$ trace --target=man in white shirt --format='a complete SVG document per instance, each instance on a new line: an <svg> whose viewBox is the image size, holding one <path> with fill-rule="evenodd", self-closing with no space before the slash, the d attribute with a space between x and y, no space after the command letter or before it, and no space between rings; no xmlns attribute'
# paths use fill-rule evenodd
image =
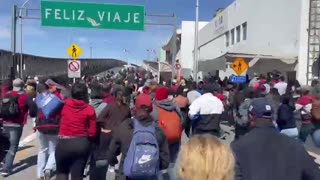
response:
<svg viewBox="0 0 320 180"><path fill-rule="evenodd" d="M287 82L286 84L284 76L280 76L280 82L278 82L278 83L274 85L274 89L275 87L278 91L280 95L280 96L285 94L286 92L287 86Z"/></svg>
<svg viewBox="0 0 320 180"><path fill-rule="evenodd" d="M206 134L208 133L215 136L219 137L220 135L220 122L221 114L223 113L224 109L223 103L215 96L214 97L213 93L218 87L219 89L218 85L211 85L209 84L204 86L204 89L205 93L200 97L193 101L189 108L189 115L190 117L193 121L193 134Z"/></svg>

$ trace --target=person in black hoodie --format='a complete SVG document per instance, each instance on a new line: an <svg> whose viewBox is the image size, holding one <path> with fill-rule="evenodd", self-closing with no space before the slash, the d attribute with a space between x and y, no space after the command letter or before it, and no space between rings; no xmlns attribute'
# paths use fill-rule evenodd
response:
<svg viewBox="0 0 320 180"><path fill-rule="evenodd" d="M133 124L133 120L129 118L121 123L119 127L113 132L113 138L109 147L108 158L111 166L114 158L121 153L122 155L120 162L119 171L117 175L116 174L116 179L121 180L127 179L123 173L123 164L130 146L131 141L133 137L133 133L134 129ZM144 126L148 126L155 122L154 121L150 114L152 111L152 103L151 98L148 94L143 94L136 97L135 108L136 109L135 118ZM169 165L169 154L168 143L166 138L162 130L158 127L156 127L156 131L155 135L158 142L159 148L160 169L167 169Z"/></svg>
<svg viewBox="0 0 320 180"><path fill-rule="evenodd" d="M277 121L278 128L281 132L282 133L287 135L290 137L298 138L298 130L296 124L296 122L294 116L294 112L295 108L290 105L290 97L289 95L285 95L283 96L282 97L282 103L278 109L277 116L278 117L276 123Z"/></svg>

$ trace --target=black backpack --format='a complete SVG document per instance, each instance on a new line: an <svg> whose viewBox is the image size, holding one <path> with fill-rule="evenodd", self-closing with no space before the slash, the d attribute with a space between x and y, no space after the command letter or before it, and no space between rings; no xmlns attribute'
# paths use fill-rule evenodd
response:
<svg viewBox="0 0 320 180"><path fill-rule="evenodd" d="M4 119L5 120L13 120L17 118L18 118L20 110L19 109L18 103L19 95L18 95L15 97L14 97L9 93L7 98L4 98L2 101L2 105L0 109L0 117Z"/></svg>

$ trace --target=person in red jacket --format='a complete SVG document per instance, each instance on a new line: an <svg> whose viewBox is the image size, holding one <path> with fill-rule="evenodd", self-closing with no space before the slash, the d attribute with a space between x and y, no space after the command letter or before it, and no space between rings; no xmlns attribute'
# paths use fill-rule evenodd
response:
<svg viewBox="0 0 320 180"><path fill-rule="evenodd" d="M85 84L81 83L75 83L71 89L71 99L65 100L65 104L62 110L61 115L60 126L58 138L58 142L55 153L56 164L57 174L57 180L67 180L70 172L71 172L71 179L82 180L84 170L89 154L91 143L95 139L97 131L96 126L96 116L94 108L88 104L88 90Z"/></svg>
<svg viewBox="0 0 320 180"><path fill-rule="evenodd" d="M13 89L6 94L5 94L4 98L15 97L19 96L18 97L17 101L19 112L18 116L16 118L10 119L3 119L3 125L5 134L7 134L9 138L10 143L10 147L8 151L4 160L5 162L1 171L1 175L6 176L7 176L11 173L12 169L12 167L16 152L17 152L20 139L22 134L23 128L23 127L26 123L28 114L28 111L31 117L36 117L37 112L37 108L35 103L33 101L31 96L29 96L23 91L24 83L21 79L15 79L12 84L13 85Z"/></svg>

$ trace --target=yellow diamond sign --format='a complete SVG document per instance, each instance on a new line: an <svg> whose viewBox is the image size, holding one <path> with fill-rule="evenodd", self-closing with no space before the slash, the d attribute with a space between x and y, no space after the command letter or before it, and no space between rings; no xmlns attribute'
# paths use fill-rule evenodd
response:
<svg viewBox="0 0 320 180"><path fill-rule="evenodd" d="M239 76L245 72L246 70L247 72L248 66L246 62L245 62L243 58L237 58L231 65L231 67L238 76Z"/></svg>
<svg viewBox="0 0 320 180"><path fill-rule="evenodd" d="M67 50L67 54L74 60L78 59L82 54L83 52L81 48L76 44L72 44Z"/></svg>

